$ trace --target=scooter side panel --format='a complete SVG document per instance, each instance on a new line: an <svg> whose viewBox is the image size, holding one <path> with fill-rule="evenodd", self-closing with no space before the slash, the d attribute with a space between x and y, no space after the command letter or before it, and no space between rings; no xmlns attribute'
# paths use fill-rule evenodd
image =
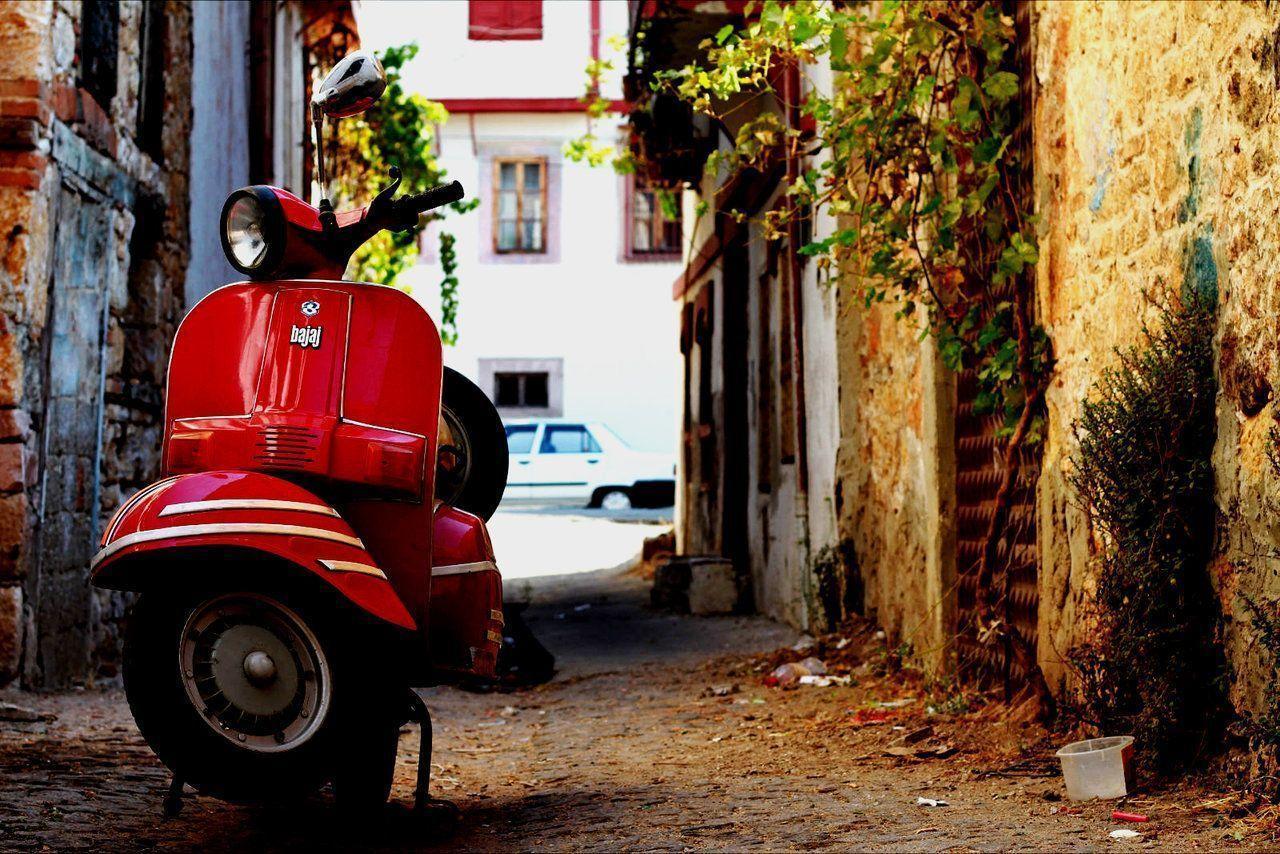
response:
<svg viewBox="0 0 1280 854"><path fill-rule="evenodd" d="M441 681L452 682L465 677L494 678L503 636L503 606L502 583L484 522L478 517L447 505L438 504L435 512L433 562L429 619L427 625L430 642L431 664Z"/></svg>
<svg viewBox="0 0 1280 854"><path fill-rule="evenodd" d="M122 506L104 532L101 549L92 561L91 581L107 588L139 590L158 582L171 586L174 572L218 573L220 563L192 563L182 555L194 549L217 547L251 550L273 555L311 572L367 613L408 630L418 627L383 571L371 557L362 540L333 507L299 485L265 474L235 471L215 471L167 478L140 492ZM168 552L174 555L172 563L138 559Z"/></svg>

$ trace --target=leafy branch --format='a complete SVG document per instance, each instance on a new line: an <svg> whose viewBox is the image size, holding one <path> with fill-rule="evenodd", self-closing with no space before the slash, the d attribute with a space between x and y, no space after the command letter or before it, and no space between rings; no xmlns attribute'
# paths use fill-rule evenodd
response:
<svg viewBox="0 0 1280 854"><path fill-rule="evenodd" d="M437 129L449 119L444 105L405 90L401 79L403 67L419 53L416 42L387 48L377 53L389 80L386 93L368 112L339 124L339 151L344 155L335 169L335 200L350 206L369 202L385 185L392 165L402 169L402 193L418 193L444 182L447 173L439 164L434 151ZM424 215L416 228L402 232L381 232L355 252L348 271L353 279L394 286L399 275L417 260L419 236L428 223L473 210L480 202L473 198ZM456 341L457 275L451 235L440 234L442 265L446 254L446 239L452 264L446 265L441 286L442 301L441 332L447 342Z"/></svg>
<svg viewBox="0 0 1280 854"><path fill-rule="evenodd" d="M1040 441L1043 430L1043 393L1053 363L1047 334L1032 318L1033 266L1038 260L1034 218L1024 185L1029 155L1015 135L1022 116L1013 19L990 0L888 0L875 4L768 0L748 6L744 26L726 25L702 44L703 58L684 67L651 72L650 98L674 95L730 134L734 144L709 154L707 171L754 168L764 174L781 159L803 162L784 187L791 201L760 215L766 237L783 237L796 220L824 210L835 218L837 228L800 248L825 278L856 292L867 307L880 303L895 305L900 318L924 317L924 335L933 335L945 364L954 371L972 370L978 381L975 414L998 416L1004 448L995 509L976 571L983 596L979 617L984 637L1009 637L1016 658L1035 674L1035 652L1007 621L1007 568L996 567L1023 449ZM835 75L829 91L806 77L806 70L827 63ZM789 74L801 78L800 93L779 83ZM643 150L662 153L661 137ZM786 113L797 109L803 120L791 122ZM1042 679L1036 692L1048 700Z"/></svg>

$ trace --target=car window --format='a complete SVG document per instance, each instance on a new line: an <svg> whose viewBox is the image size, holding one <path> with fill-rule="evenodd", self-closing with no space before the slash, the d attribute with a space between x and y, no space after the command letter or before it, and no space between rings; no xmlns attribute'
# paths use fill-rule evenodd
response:
<svg viewBox="0 0 1280 854"><path fill-rule="evenodd" d="M507 425L506 430L509 454L528 454L532 452L533 444L538 425Z"/></svg>
<svg viewBox="0 0 1280 854"><path fill-rule="evenodd" d="M540 448L540 453L598 453L602 450L599 445L583 425L547 425Z"/></svg>

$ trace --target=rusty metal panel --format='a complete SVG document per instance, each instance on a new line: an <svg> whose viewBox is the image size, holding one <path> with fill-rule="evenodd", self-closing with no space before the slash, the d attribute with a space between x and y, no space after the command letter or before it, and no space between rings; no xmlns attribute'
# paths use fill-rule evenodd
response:
<svg viewBox="0 0 1280 854"><path fill-rule="evenodd" d="M978 612L977 570L1003 472L1003 441L997 438L1001 422L999 416L974 414L974 403L979 387L975 370L970 369L958 375L956 406L957 575L957 649L961 675L982 680L1003 679L1007 687L1027 676L1016 666L1005 644L979 644L976 623ZM1035 486L1039 473L1039 446L1019 452L1017 463L1018 469L1007 523L1001 539L994 575L998 578L1004 571L1008 583L1001 604L1002 617L1034 646L1038 635L1038 558L1036 540ZM1013 134L1012 154L1020 158L1019 193L1029 210L1032 196L1031 119L1033 113L1034 83L1032 79L1032 4L1018 1L1014 6L1017 43L1014 60L1020 83L1021 116ZM1012 286L1007 285L990 293L990 304L1013 298ZM1015 286L1029 288L1034 286L1030 273Z"/></svg>
<svg viewBox="0 0 1280 854"><path fill-rule="evenodd" d="M980 679L1026 676L1012 668L1007 652L1001 647L978 643L976 621L978 610L977 570L1003 472L1003 442L996 437L1001 419L995 415L980 416L973 412L978 385L975 371L969 370L958 376L956 417L957 565L959 576L957 595L957 646L961 674ZM1004 618L1034 645L1036 639L1038 600L1035 518L1035 485L1038 474L1038 453L1024 450L1019 456L1018 471L1006 530L999 545L997 574L1007 569L1009 585L1004 605Z"/></svg>

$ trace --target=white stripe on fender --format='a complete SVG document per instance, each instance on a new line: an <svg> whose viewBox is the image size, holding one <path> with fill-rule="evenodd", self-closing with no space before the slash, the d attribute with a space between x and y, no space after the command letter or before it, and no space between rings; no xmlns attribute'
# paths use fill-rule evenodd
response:
<svg viewBox="0 0 1280 854"><path fill-rule="evenodd" d="M313 527L278 524L214 523L198 525L176 526L138 532L121 537L99 551L90 562L93 567L123 549L137 544L169 539L177 539L215 535L273 535L302 537L337 542L363 549L364 545L360 539L338 532Z"/></svg>
<svg viewBox="0 0 1280 854"><path fill-rule="evenodd" d="M356 562L322 559L318 562L327 569L336 572L352 572L370 575L381 578L386 579L385 573L379 568L373 565Z"/></svg>
<svg viewBox="0 0 1280 854"><path fill-rule="evenodd" d="M265 499L217 499L173 504L164 508L159 515L162 517L203 512L238 510L275 510L310 513L338 517L339 513L334 509L326 505L305 502Z"/></svg>
<svg viewBox="0 0 1280 854"><path fill-rule="evenodd" d="M493 561L482 561L433 567L432 576L443 576L474 573L489 571L498 572L496 565Z"/></svg>
<svg viewBox="0 0 1280 854"><path fill-rule="evenodd" d="M172 476L156 482L140 490L120 505L111 519L103 539L104 544L111 541L127 512L138 502L147 496L168 485L178 480L180 476Z"/></svg>

